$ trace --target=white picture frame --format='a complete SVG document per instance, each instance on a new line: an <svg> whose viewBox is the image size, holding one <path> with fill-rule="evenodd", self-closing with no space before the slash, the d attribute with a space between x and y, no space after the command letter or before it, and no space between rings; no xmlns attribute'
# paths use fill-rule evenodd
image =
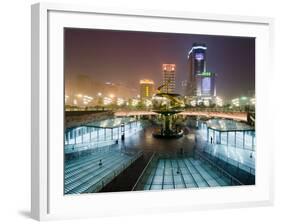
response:
<svg viewBox="0 0 281 224"><path fill-rule="evenodd" d="M273 201L273 144L267 131L272 121L268 107L269 103L266 92L270 90L272 82L262 74L272 73L272 67L270 59L273 47L273 19L269 18L208 14L198 13L180 12L98 8L91 6L65 5L59 4L39 3L32 6L32 133L31 204L31 211L32 217L38 220L108 216L160 212L174 212L192 209L220 208L225 207L241 207L265 205L271 205ZM135 192L79 195L73 196L63 196L63 171L63 112L64 108L63 59L63 27L89 28L162 32L173 32L199 34L230 35L237 36L250 36L256 38L256 112L257 116L256 129L257 143L256 186L249 186L192 190L185 190L158 192Z"/></svg>

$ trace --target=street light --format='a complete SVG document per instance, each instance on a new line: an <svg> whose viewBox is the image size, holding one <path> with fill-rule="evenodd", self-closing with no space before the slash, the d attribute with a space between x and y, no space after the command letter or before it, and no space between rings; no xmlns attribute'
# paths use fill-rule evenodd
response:
<svg viewBox="0 0 281 224"><path fill-rule="evenodd" d="M117 105L120 106L124 104L125 102L126 101L122 98L118 98L117 101Z"/></svg>

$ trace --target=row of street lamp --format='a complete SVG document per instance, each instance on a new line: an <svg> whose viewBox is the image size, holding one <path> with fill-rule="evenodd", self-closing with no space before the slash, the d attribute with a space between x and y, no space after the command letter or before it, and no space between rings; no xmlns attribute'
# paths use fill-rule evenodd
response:
<svg viewBox="0 0 281 224"><path fill-rule="evenodd" d="M141 104L143 106L150 108L153 104L153 99L141 99L139 95L128 100L121 97L117 97L113 94L109 94L105 96L100 92L98 92L96 97L88 96L90 95L77 94L71 99L70 95L65 95L65 104L70 106L85 107L96 105L101 106L108 106L112 105L123 106L131 106L135 107ZM255 98L245 97L247 96L241 96L243 97L232 99L230 107L239 107L247 105L250 106L255 106ZM193 100L189 102L190 106L195 107L198 105L203 105L209 108L211 101L207 99L203 99L201 100ZM213 101L216 106L221 107L225 106L223 99L217 96Z"/></svg>

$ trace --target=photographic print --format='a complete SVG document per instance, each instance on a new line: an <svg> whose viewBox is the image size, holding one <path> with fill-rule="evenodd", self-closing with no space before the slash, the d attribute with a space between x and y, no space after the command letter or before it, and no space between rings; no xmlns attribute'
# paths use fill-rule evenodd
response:
<svg viewBox="0 0 281 224"><path fill-rule="evenodd" d="M64 195L85 193L190 189L251 185L255 185L256 138L255 133L255 38L249 37L150 32L64 28L64 180Z"/></svg>

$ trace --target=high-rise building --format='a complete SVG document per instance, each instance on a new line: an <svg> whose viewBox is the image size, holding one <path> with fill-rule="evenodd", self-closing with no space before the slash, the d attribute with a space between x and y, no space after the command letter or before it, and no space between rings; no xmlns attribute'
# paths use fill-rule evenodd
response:
<svg viewBox="0 0 281 224"><path fill-rule="evenodd" d="M184 80L182 81L181 82L181 94L184 96L188 95L187 94L188 80Z"/></svg>
<svg viewBox="0 0 281 224"><path fill-rule="evenodd" d="M164 64L162 65L163 77L163 82L162 84L164 85L162 89L162 92L167 93L174 93L176 84L175 83L175 79L176 65L174 64Z"/></svg>
<svg viewBox="0 0 281 224"><path fill-rule="evenodd" d="M197 75L197 96L202 98L215 97L216 95L215 77L216 77L215 73L209 72L204 72L202 73Z"/></svg>
<svg viewBox="0 0 281 224"><path fill-rule="evenodd" d="M187 92L187 96L193 96L199 98L199 99L204 98L210 98L215 96L216 94L215 77L215 73L209 72L206 71L206 52L207 48L205 44L194 43L191 49L188 54L188 59L187 63L188 67L188 77Z"/></svg>
<svg viewBox="0 0 281 224"><path fill-rule="evenodd" d="M139 83L140 85L140 96L141 100L151 99L154 93L154 81L152 80L146 79L142 79L142 81L141 79Z"/></svg>

